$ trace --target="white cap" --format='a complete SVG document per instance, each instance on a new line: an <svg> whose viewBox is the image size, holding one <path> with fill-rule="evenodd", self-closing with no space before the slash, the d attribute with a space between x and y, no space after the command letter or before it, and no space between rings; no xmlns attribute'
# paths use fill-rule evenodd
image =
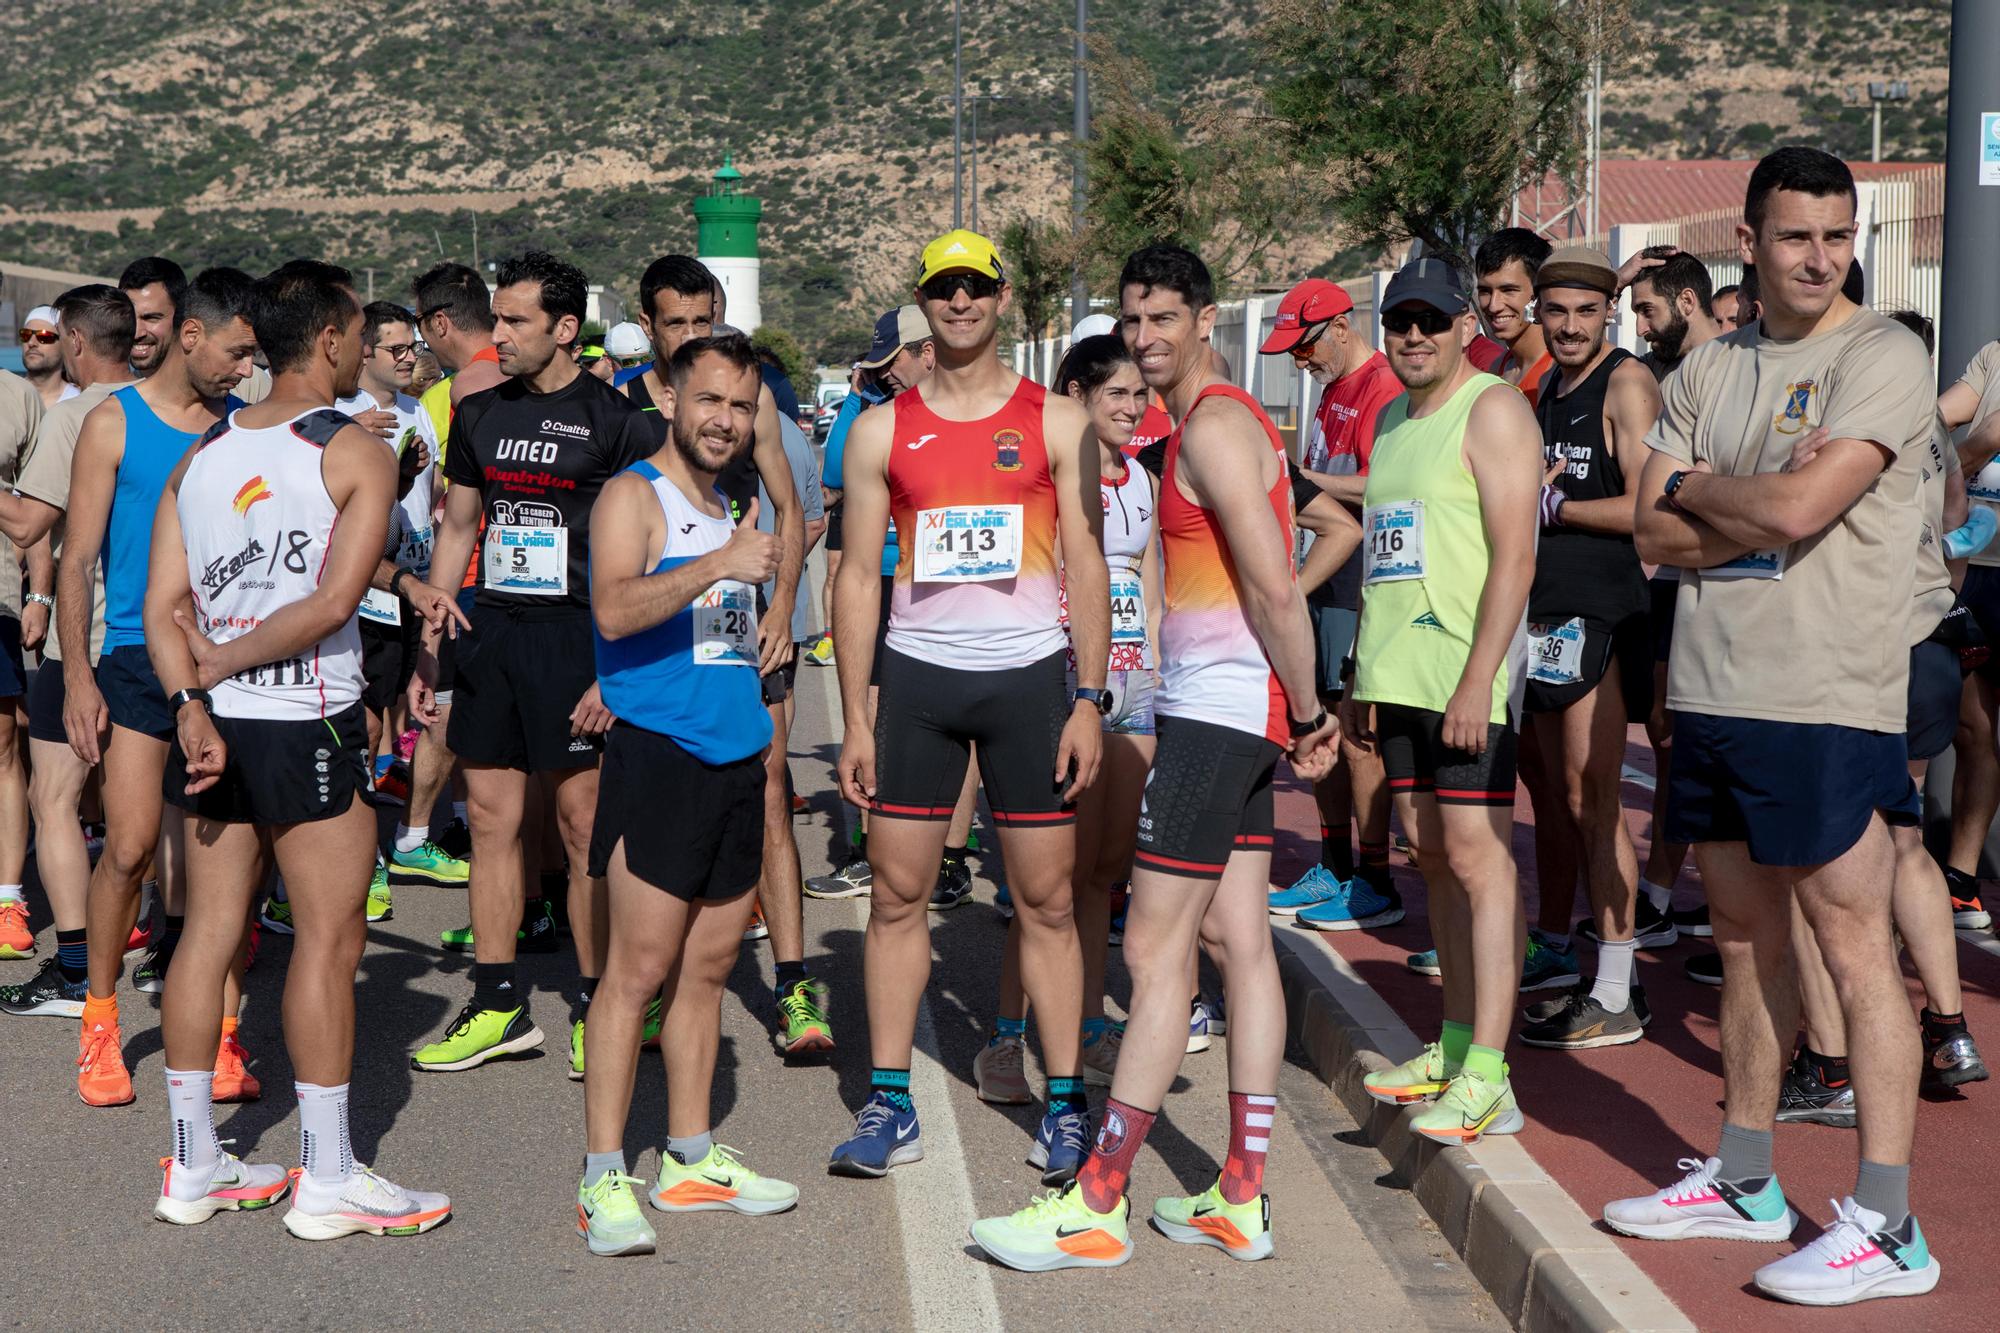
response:
<svg viewBox="0 0 2000 1333"><path fill-rule="evenodd" d="M23 324L44 323L53 328L59 325L59 316L57 311L52 305L40 305L29 311L23 320Z"/></svg>
<svg viewBox="0 0 2000 1333"><path fill-rule="evenodd" d="M642 328L636 322L626 321L615 325L607 331L602 344L609 355L618 358L647 355L652 349Z"/></svg>
<svg viewBox="0 0 2000 1333"><path fill-rule="evenodd" d="M1094 313L1087 316L1075 325L1071 334L1072 343L1081 341L1087 337L1111 334L1117 331L1118 323L1112 316L1102 313Z"/></svg>

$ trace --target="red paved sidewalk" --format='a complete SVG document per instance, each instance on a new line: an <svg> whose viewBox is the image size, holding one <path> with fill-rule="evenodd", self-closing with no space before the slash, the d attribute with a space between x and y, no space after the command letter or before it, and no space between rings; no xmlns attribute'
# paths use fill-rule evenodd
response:
<svg viewBox="0 0 2000 1333"><path fill-rule="evenodd" d="M1592 1218L1613 1197L1649 1191L1679 1177L1676 1158L1708 1156L1720 1129L1721 1078L1716 1019L1718 991L1686 980L1680 964L1691 953L1711 947L1708 940L1686 940L1670 949L1640 953L1637 979L1646 986L1653 1016L1646 1040L1630 1046L1571 1054L1511 1046L1514 1085L1530 1124L1519 1140ZM1786 1247L1695 1241L1660 1243L1620 1238L1624 1250L1701 1328L1717 1330L1993 1328L2000 1324L2000 1259L1988 1210L2000 1196L2000 1078L1920 1106L1911 1198L1945 1272L1936 1293L1916 1300L1882 1300L1831 1313L1784 1305L1758 1295L1748 1282L1755 1267L1788 1251ZM1378 932L1337 932L1324 937L1421 1037L1434 1034L1439 1017L1437 981L1407 971L1404 958L1430 945L1422 880L1398 855L1395 875L1409 913L1404 923ZM1858 1147L1854 1132L1810 1125L1785 1125L1777 1133L1777 1163L1787 1194L1808 1221L1794 1239L1805 1240L1832 1214L1827 1200L1851 1191ZM1967 1019L1990 1062L2000 1055L2000 957L1962 944L1960 956ZM1308 790L1295 782L1280 787L1274 881L1288 885L1317 855L1317 815ZM1524 790L1516 803L1515 843L1532 922L1535 915L1532 814ZM1627 818L1643 864L1651 822L1649 790L1626 782ZM1642 730L1634 727L1627 766L1650 774L1651 763ZM1701 901L1692 857L1675 893L1678 905ZM1586 948L1579 959L1587 976L1594 955ZM1913 1004L1922 993L1911 974Z"/></svg>

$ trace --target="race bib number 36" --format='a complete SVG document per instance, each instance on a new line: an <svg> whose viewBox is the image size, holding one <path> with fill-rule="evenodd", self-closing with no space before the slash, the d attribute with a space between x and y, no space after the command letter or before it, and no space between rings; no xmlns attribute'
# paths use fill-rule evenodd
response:
<svg viewBox="0 0 2000 1333"><path fill-rule="evenodd" d="M1582 661L1585 636L1582 618L1574 618L1565 622L1547 623L1530 622L1527 626L1529 649L1528 679L1537 683L1549 685L1565 685L1577 683L1582 678Z"/></svg>
<svg viewBox="0 0 2000 1333"><path fill-rule="evenodd" d="M1368 507L1365 512L1365 542L1364 579L1367 584L1424 579L1426 569L1424 540L1424 506L1420 499Z"/></svg>
<svg viewBox="0 0 2000 1333"><path fill-rule="evenodd" d="M986 506L958 506L919 510L914 578L918 582L982 582L1015 578L1019 572L1023 508L1020 504Z"/></svg>
<svg viewBox="0 0 2000 1333"><path fill-rule="evenodd" d="M749 584L725 580L712 585L693 603L693 656L696 664L702 666L758 666L755 592Z"/></svg>
<svg viewBox="0 0 2000 1333"><path fill-rule="evenodd" d="M562 596L568 593L567 527L526 527L489 524L485 533L483 551L483 585L493 591L536 596Z"/></svg>

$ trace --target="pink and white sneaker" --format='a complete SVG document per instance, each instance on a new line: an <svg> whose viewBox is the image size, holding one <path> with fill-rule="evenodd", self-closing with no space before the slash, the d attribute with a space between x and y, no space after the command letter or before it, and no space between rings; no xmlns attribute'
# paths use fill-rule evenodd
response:
<svg viewBox="0 0 2000 1333"><path fill-rule="evenodd" d="M194 1225L205 1221L220 1211L255 1210L267 1208L283 1197L288 1187L288 1171L282 1166L244 1163L233 1154L223 1153L216 1162L205 1168L183 1166L170 1157L160 1159L165 1174L153 1214L157 1219L181 1225Z"/></svg>
<svg viewBox="0 0 2000 1333"><path fill-rule="evenodd" d="M1753 1280L1763 1293L1788 1302L1820 1306L1843 1305L1876 1298L1927 1294L1938 1284L1942 1265L1929 1253L1926 1241L1912 1213L1895 1229L1888 1229L1883 1215L1860 1207L1850 1197L1834 1203L1835 1219L1820 1236L1797 1252L1759 1268Z"/></svg>
<svg viewBox="0 0 2000 1333"><path fill-rule="evenodd" d="M377 1175L371 1168L356 1163L352 1172L335 1182L321 1182L300 1168L293 1168L294 1200L283 1221L292 1235L309 1240L329 1240L352 1234L416 1235L434 1228L448 1217L452 1208L447 1195L407 1190Z"/></svg>
<svg viewBox="0 0 2000 1333"><path fill-rule="evenodd" d="M1797 1224L1798 1216L1788 1205L1773 1175L1758 1182L1722 1182L1715 1177L1720 1159L1680 1159L1678 1166L1689 1172L1680 1181L1650 1195L1611 1201L1604 1206L1603 1219L1614 1230L1633 1237L1664 1240L1699 1238L1735 1239L1771 1243L1787 1240ZM1742 1186L1756 1184L1754 1191Z"/></svg>

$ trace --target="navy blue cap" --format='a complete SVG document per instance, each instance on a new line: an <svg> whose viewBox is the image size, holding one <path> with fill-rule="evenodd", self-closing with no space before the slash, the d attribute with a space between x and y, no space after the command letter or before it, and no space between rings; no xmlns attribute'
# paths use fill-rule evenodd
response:
<svg viewBox="0 0 2000 1333"><path fill-rule="evenodd" d="M1385 312L1405 303L1419 302L1449 316L1458 316L1470 307L1457 273L1449 264L1437 258L1421 258L1405 265L1393 275L1386 287L1381 302L1381 309Z"/></svg>

